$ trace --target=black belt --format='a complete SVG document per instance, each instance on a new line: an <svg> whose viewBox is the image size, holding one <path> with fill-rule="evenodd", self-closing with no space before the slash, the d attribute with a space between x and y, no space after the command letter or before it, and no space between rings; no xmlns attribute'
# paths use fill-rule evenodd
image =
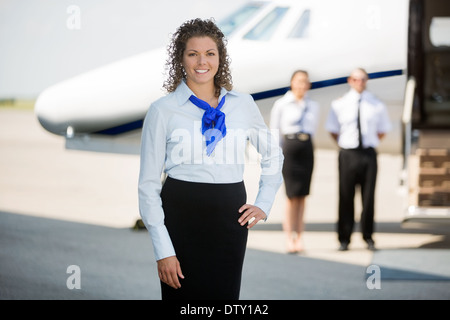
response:
<svg viewBox="0 0 450 320"><path fill-rule="evenodd" d="M373 147L364 147L362 148L340 148L340 150L345 151L371 151L376 149Z"/></svg>
<svg viewBox="0 0 450 320"><path fill-rule="evenodd" d="M311 139L311 135L307 133L299 132L301 133L297 133L289 134L284 135L285 139L294 140L307 141Z"/></svg>

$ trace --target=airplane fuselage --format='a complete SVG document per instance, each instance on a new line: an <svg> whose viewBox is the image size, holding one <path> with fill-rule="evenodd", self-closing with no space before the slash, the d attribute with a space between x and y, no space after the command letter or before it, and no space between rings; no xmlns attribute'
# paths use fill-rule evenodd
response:
<svg viewBox="0 0 450 320"><path fill-rule="evenodd" d="M308 70L313 86L309 96L321 105L319 126L316 136L316 147L333 147L334 143L323 126L331 101L349 90L345 80L353 68L362 67L375 79L369 80L368 89L386 103L394 125L394 130L380 146L381 151L400 152L401 144L399 122L403 101L407 52L408 1L366 0L320 1L314 0L296 1L281 0L252 2L220 25L226 31L234 86L235 90L252 94L267 121L273 102L287 90L292 72L297 69ZM117 133L116 128L125 128L122 132L138 129L151 103L166 93L162 90L166 53L165 48L159 48L94 70L54 85L42 92L35 105L35 112L44 129L56 134L66 136L70 147L70 140L97 133ZM245 11L249 13L243 23L237 25L233 18Z"/></svg>

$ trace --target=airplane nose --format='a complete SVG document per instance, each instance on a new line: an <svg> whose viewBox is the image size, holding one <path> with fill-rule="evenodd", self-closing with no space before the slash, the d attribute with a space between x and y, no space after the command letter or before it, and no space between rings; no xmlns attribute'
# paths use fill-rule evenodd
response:
<svg viewBox="0 0 450 320"><path fill-rule="evenodd" d="M34 110L39 122L43 128L52 133L59 135L64 135L64 133L70 125L71 120L67 113L68 113L67 100L68 96L64 94L66 86L66 84L61 83L50 87L45 90L39 95L34 107ZM68 86L70 87L70 82Z"/></svg>
<svg viewBox="0 0 450 320"><path fill-rule="evenodd" d="M39 122L47 131L59 135L73 136L75 134L96 132L142 119L153 101L163 95L162 89L165 58L165 48L160 48L137 55L94 70L56 84L48 88L41 93L36 101L34 110Z"/></svg>

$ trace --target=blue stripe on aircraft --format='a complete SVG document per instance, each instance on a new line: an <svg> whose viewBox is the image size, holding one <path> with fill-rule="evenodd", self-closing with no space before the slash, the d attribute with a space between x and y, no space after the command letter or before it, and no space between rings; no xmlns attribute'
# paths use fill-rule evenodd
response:
<svg viewBox="0 0 450 320"><path fill-rule="evenodd" d="M258 100L270 98L282 95L286 93L291 87L285 87L251 94L254 100ZM333 86L341 84L347 83L347 77L341 77L339 78L331 79L327 80L312 82L311 85L311 89L315 89ZM369 79L373 79L396 76L404 74L402 70L393 70L391 71L386 71L371 73L369 73Z"/></svg>
<svg viewBox="0 0 450 320"><path fill-rule="evenodd" d="M138 120L128 123L114 127L99 131L93 133L96 133L94 134L112 135L116 135L138 129L142 128L144 119L140 119L142 120Z"/></svg>
<svg viewBox="0 0 450 320"><path fill-rule="evenodd" d="M143 124L143 119L128 123L111 128L95 132L95 134L116 135L130 131L142 128ZM254 100L258 100L270 98L283 95L288 91L290 87L285 87L251 94ZM327 80L312 82L311 85L311 89L315 89L333 86L341 84L347 83L347 77L336 78ZM391 71L386 71L371 73L369 73L369 79L375 79L396 76L403 74L403 70L393 70Z"/></svg>

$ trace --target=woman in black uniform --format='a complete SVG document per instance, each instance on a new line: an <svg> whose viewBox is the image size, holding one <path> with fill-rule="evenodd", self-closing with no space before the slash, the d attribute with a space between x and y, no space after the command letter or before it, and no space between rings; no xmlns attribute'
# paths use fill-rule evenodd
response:
<svg viewBox="0 0 450 320"><path fill-rule="evenodd" d="M275 137L271 135L256 104L250 95L233 91L224 35L212 20L193 19L182 24L174 34L168 49L169 57L167 61L168 77L163 86L169 93L151 104L145 119L142 134L139 185L139 201L140 213L152 239L161 285L162 299L238 299L248 231L259 221L267 218L282 180L283 155ZM261 177L258 194L254 204L248 204L243 178L247 142L254 144L261 156ZM168 176L162 184L161 177L163 173Z"/></svg>
<svg viewBox="0 0 450 320"><path fill-rule="evenodd" d="M313 135L316 130L319 112L319 105L314 101L307 97L307 92L310 88L310 83L308 73L302 70L298 70L293 73L290 83L290 89L283 97L276 101L271 112L271 128L279 130L280 136L280 143L283 149L285 159L282 173L284 180L287 198L286 214L283 227L287 237L287 249L289 253L294 253L303 251L302 232L304 228L304 216L306 196L310 194L310 186L314 163Z"/></svg>

